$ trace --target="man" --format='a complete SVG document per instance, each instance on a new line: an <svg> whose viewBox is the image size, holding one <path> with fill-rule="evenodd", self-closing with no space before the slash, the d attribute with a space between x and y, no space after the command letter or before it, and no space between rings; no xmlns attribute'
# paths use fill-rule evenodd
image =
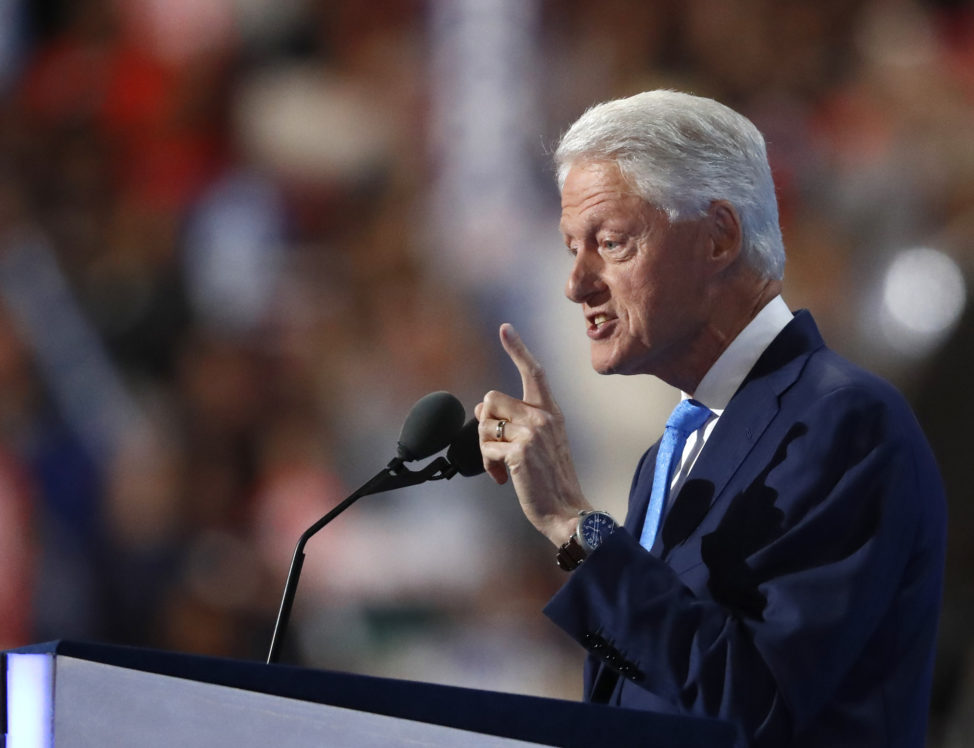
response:
<svg viewBox="0 0 974 748"><path fill-rule="evenodd" d="M941 585L945 526L944 496L934 459L906 403L887 383L857 368L826 348L808 312L791 313L780 296L784 258L775 197L763 139L750 121L716 102L675 92L654 91L591 108L566 132L555 155L562 197L561 229L572 260L565 294L583 308L594 368L601 373L651 374L683 391L679 411L697 418L689 427L677 424L645 454L635 473L625 525L620 528L583 495L576 477L560 413L541 368L510 325L500 327L501 342L522 374L522 398L491 391L477 407L485 468L501 484L509 474L526 517L557 547L559 564L573 571L544 612L591 652L586 667L585 698L622 706L732 720L748 744L767 746L923 746Z"/></svg>

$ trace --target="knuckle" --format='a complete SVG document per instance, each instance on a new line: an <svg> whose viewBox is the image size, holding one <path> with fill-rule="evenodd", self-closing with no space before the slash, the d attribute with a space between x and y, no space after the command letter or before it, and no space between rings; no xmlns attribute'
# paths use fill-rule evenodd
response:
<svg viewBox="0 0 974 748"><path fill-rule="evenodd" d="M557 417L553 414L547 411L537 410L534 419L534 424L537 429L548 429L553 424L557 423Z"/></svg>

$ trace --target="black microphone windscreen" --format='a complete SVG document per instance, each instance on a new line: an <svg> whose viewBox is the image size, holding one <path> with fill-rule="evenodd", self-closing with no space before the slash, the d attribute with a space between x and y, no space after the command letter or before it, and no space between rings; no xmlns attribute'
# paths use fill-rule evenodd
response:
<svg viewBox="0 0 974 748"><path fill-rule="evenodd" d="M465 414L463 406L455 396L445 390L428 394L415 403L406 418L400 433L398 444L398 457L406 462L431 456L451 443L463 426Z"/></svg>
<svg viewBox="0 0 974 748"><path fill-rule="evenodd" d="M460 474L467 477L471 477L485 472L482 455L480 448L478 431L479 423L476 418L471 418L462 428L450 446L446 457L457 469Z"/></svg>

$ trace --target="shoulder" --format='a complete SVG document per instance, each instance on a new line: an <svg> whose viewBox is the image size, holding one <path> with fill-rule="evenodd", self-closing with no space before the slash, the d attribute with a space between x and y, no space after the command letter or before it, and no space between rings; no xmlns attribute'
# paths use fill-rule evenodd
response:
<svg viewBox="0 0 974 748"><path fill-rule="evenodd" d="M815 468L809 479L820 495L843 495L842 486L855 486L856 506L870 505L869 497L904 519L907 524L932 522L931 527L941 525L945 499L938 465L926 437L907 400L891 383L823 346L812 353L792 386L781 395L779 416L789 428L789 433L798 437L793 445L798 463L790 462L793 470ZM797 484L802 480L791 475Z"/></svg>
<svg viewBox="0 0 974 748"><path fill-rule="evenodd" d="M809 312L799 312L766 352L732 404L737 417L755 408L767 408L771 422L766 434L783 469L812 469L823 483L838 483L846 472L868 464L887 476L877 481L888 485L894 474L900 490L912 485L916 494L942 494L939 471L926 438L906 398L891 383L842 356L825 344Z"/></svg>
<svg viewBox="0 0 974 748"><path fill-rule="evenodd" d="M877 436L883 435L889 438L925 441L920 427L907 400L899 390L885 379L859 366L824 345L810 355L801 373L788 390L782 393L781 402L783 407L819 422L823 419L856 431L875 429Z"/></svg>
<svg viewBox="0 0 974 748"><path fill-rule="evenodd" d="M862 426L870 424L922 438L922 432L905 397L890 382L856 364L827 346L808 311L800 311L775 341L755 369L758 377L781 378L776 384L782 410L833 420L847 418L850 412L863 420Z"/></svg>

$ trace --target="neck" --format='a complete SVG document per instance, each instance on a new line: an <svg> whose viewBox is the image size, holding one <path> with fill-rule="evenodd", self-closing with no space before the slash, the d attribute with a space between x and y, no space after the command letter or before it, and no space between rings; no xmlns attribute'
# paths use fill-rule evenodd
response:
<svg viewBox="0 0 974 748"><path fill-rule="evenodd" d="M688 355L665 371L656 372L657 377L682 391L692 395L703 378L727 347L770 301L781 293L782 281L765 278L756 278L752 276L744 294L738 284L728 284L717 297L708 320L694 342Z"/></svg>

